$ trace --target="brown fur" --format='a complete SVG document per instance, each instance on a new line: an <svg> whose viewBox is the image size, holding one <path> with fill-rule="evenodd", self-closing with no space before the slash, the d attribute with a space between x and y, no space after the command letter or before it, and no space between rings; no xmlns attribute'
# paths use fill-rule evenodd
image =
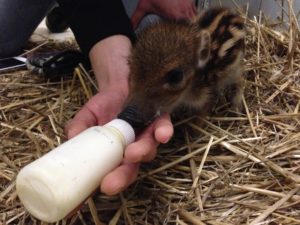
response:
<svg viewBox="0 0 300 225"><path fill-rule="evenodd" d="M201 14L192 22L165 22L156 24L146 29L139 35L136 43L133 48L129 61L131 71L130 78L130 94L127 104L136 106L145 118L151 118L156 112L172 112L179 107L184 106L190 108L194 111L203 112L216 96L215 95L227 88L231 88L232 92L231 105L236 108L240 105L242 93L242 74L243 70L242 65L244 37L243 23L240 17L231 13L227 9L219 8L207 10Z"/></svg>

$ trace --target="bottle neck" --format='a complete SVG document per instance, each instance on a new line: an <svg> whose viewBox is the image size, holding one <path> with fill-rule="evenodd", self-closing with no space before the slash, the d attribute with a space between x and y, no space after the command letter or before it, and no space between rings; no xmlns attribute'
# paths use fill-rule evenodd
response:
<svg viewBox="0 0 300 225"><path fill-rule="evenodd" d="M127 106L118 116L117 118L125 121L131 125L135 132L135 134L139 134L140 133L146 128L149 123L149 122L147 123L139 114L136 107L132 106Z"/></svg>
<svg viewBox="0 0 300 225"><path fill-rule="evenodd" d="M104 125L106 127L110 127L115 129L123 137L125 146L129 145L130 143L134 142L135 138L135 132L133 128L127 121L120 119L115 119Z"/></svg>

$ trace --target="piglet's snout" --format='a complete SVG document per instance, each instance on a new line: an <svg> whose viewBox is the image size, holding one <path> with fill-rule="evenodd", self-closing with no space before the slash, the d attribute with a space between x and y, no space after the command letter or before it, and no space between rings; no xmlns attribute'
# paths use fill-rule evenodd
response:
<svg viewBox="0 0 300 225"><path fill-rule="evenodd" d="M133 127L141 129L144 128L152 122L155 118L157 114L156 110L148 105L148 107L147 108L147 104L138 105L134 103L130 102L125 107L122 111L117 117L125 120L129 122Z"/></svg>

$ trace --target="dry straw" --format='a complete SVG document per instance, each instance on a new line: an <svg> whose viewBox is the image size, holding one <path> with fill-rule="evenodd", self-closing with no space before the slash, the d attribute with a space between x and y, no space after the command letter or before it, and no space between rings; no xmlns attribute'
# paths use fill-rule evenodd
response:
<svg viewBox="0 0 300 225"><path fill-rule="evenodd" d="M246 40L245 71L246 80L243 104L245 110L236 116L232 114L222 100L211 117L206 118L193 117L175 121L175 135L169 144L159 146L158 157L153 162L142 165L138 180L123 193L117 196L110 197L97 193L74 215L56 224L208 224L217 225L240 224L300 224L300 194L299 190L300 176L300 79L299 75L300 61L299 26L291 6L285 13L289 14L285 30L264 22L263 17L251 20L245 18L248 34ZM79 66L71 80L62 80L56 83L47 82L39 76L25 71L19 71L0 75L0 132L1 136L0 155L0 224L11 225L45 224L31 217L22 206L15 192L15 179L19 169L39 157L65 140L64 125L76 112L96 91L96 86L91 75ZM62 48L54 43L48 42L33 51ZM72 44L65 44L63 48L71 48Z"/></svg>

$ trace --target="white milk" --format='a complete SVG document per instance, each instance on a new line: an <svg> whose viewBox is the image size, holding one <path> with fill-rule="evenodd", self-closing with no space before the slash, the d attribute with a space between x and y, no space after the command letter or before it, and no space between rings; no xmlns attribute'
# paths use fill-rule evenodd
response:
<svg viewBox="0 0 300 225"><path fill-rule="evenodd" d="M98 188L103 177L121 163L125 147L135 140L134 130L125 120L116 119L103 126L96 126L88 129L23 168L18 175L16 182L17 194L27 210L34 216L39 219L46 222L55 222L63 218L90 196L93 191Z"/></svg>

